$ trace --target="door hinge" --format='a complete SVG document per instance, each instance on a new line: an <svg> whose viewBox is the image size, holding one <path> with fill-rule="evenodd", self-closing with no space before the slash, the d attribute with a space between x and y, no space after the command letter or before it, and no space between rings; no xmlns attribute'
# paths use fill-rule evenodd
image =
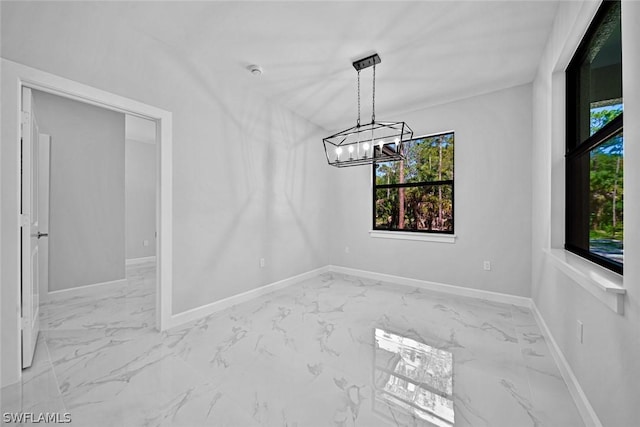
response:
<svg viewBox="0 0 640 427"><path fill-rule="evenodd" d="M32 323L28 316L21 316L20 320L21 326L20 324L21 330L30 330L32 326Z"/></svg>
<svg viewBox="0 0 640 427"><path fill-rule="evenodd" d="M29 216L25 214L21 214L20 217L20 226L23 227L29 225Z"/></svg>
<svg viewBox="0 0 640 427"><path fill-rule="evenodd" d="M26 111L22 111L21 114L21 124L23 127L27 125L29 122L30 117L30 113Z"/></svg>

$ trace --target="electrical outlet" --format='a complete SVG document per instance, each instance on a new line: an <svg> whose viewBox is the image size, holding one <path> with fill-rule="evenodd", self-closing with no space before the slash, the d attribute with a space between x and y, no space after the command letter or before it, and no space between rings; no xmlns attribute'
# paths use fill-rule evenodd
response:
<svg viewBox="0 0 640 427"><path fill-rule="evenodd" d="M263 268L264 268L266 264L265 262L265 258L260 258L259 263L260 267Z"/></svg>
<svg viewBox="0 0 640 427"><path fill-rule="evenodd" d="M143 240L143 246L147 247L148 245L149 247L149 240Z"/></svg>
<svg viewBox="0 0 640 427"><path fill-rule="evenodd" d="M581 343L582 344L583 343L584 333L584 327L583 323L579 320L577 320L577 338L580 344Z"/></svg>
<svg viewBox="0 0 640 427"><path fill-rule="evenodd" d="M350 248L347 246L345 246L345 253L350 253Z"/></svg>
<svg viewBox="0 0 640 427"><path fill-rule="evenodd" d="M489 261L484 261L483 264L483 269L486 271L490 271L491 269L491 262Z"/></svg>

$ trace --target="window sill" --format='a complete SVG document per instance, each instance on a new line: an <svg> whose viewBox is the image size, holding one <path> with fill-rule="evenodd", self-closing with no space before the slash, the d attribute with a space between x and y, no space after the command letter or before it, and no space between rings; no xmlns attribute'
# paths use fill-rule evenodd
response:
<svg viewBox="0 0 640 427"><path fill-rule="evenodd" d="M451 234L439 234L435 233L431 234L425 233L405 232L377 230L369 230L370 237L374 238L397 239L404 240L425 241L443 243L455 243L456 236Z"/></svg>
<svg viewBox="0 0 640 427"><path fill-rule="evenodd" d="M556 267L615 312L619 314L624 314L624 298L626 291L623 286L623 280L622 276L570 252L563 249L552 248L544 251Z"/></svg>

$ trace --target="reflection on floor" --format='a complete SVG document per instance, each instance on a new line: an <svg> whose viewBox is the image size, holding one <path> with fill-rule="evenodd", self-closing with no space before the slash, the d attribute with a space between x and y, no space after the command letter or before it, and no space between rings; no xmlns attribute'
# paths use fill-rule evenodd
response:
<svg viewBox="0 0 640 427"><path fill-rule="evenodd" d="M375 346L373 365L375 379L373 408L376 412L376 406L382 407L379 413L384 417L389 407L397 407L396 414L405 418L425 420L439 427L452 427L455 423L453 397L453 352L435 348L402 335L392 333L383 329L374 328Z"/></svg>
<svg viewBox="0 0 640 427"><path fill-rule="evenodd" d="M129 283L99 301L78 297L65 302L57 299L43 308L43 327L33 367L23 373L23 383L2 389L2 412L69 412L74 426L351 426L580 426L584 425L529 309L328 273L161 334L154 330L154 267L145 266L129 269Z"/></svg>

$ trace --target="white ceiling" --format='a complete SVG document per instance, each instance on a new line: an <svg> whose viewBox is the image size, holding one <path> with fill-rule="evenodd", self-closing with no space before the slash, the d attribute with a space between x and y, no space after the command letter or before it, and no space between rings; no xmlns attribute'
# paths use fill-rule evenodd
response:
<svg viewBox="0 0 640 427"><path fill-rule="evenodd" d="M217 2L118 2L98 5L89 3L60 7L29 5L31 13L47 13L58 23L60 32L82 31L80 38L99 50L113 47L115 40L100 38L100 28L121 29L129 37L145 37L164 44L219 80L250 87L329 131L354 126L356 117L356 74L351 62L375 51L382 57L382 63L377 67L376 116L378 120L401 120L401 112L512 86L531 82L553 21L558 1L385 1L369 2L355 1ZM371 68L362 72L362 101L363 121L367 122L371 112ZM253 63L261 65L265 73L259 77L252 76L244 67ZM70 32L65 38L72 48L82 49ZM81 23L71 22L70 16Z"/></svg>
<svg viewBox="0 0 640 427"><path fill-rule="evenodd" d="M287 107L328 130L339 130L355 124L357 110L356 73L351 62L376 51L383 61L377 68L376 110L378 120L402 119L397 113L445 101L525 83L532 81L557 8L557 2L487 1L463 2L388 2L348 2L246 3L203 6L198 19L186 16L195 31L184 32L178 26L173 33L164 32L160 37L183 46L212 65L212 70L227 73L243 72L246 65L256 63L264 67L264 74L252 84L273 101ZM363 117L370 117L372 69L361 72ZM158 31L154 24L148 31Z"/></svg>

